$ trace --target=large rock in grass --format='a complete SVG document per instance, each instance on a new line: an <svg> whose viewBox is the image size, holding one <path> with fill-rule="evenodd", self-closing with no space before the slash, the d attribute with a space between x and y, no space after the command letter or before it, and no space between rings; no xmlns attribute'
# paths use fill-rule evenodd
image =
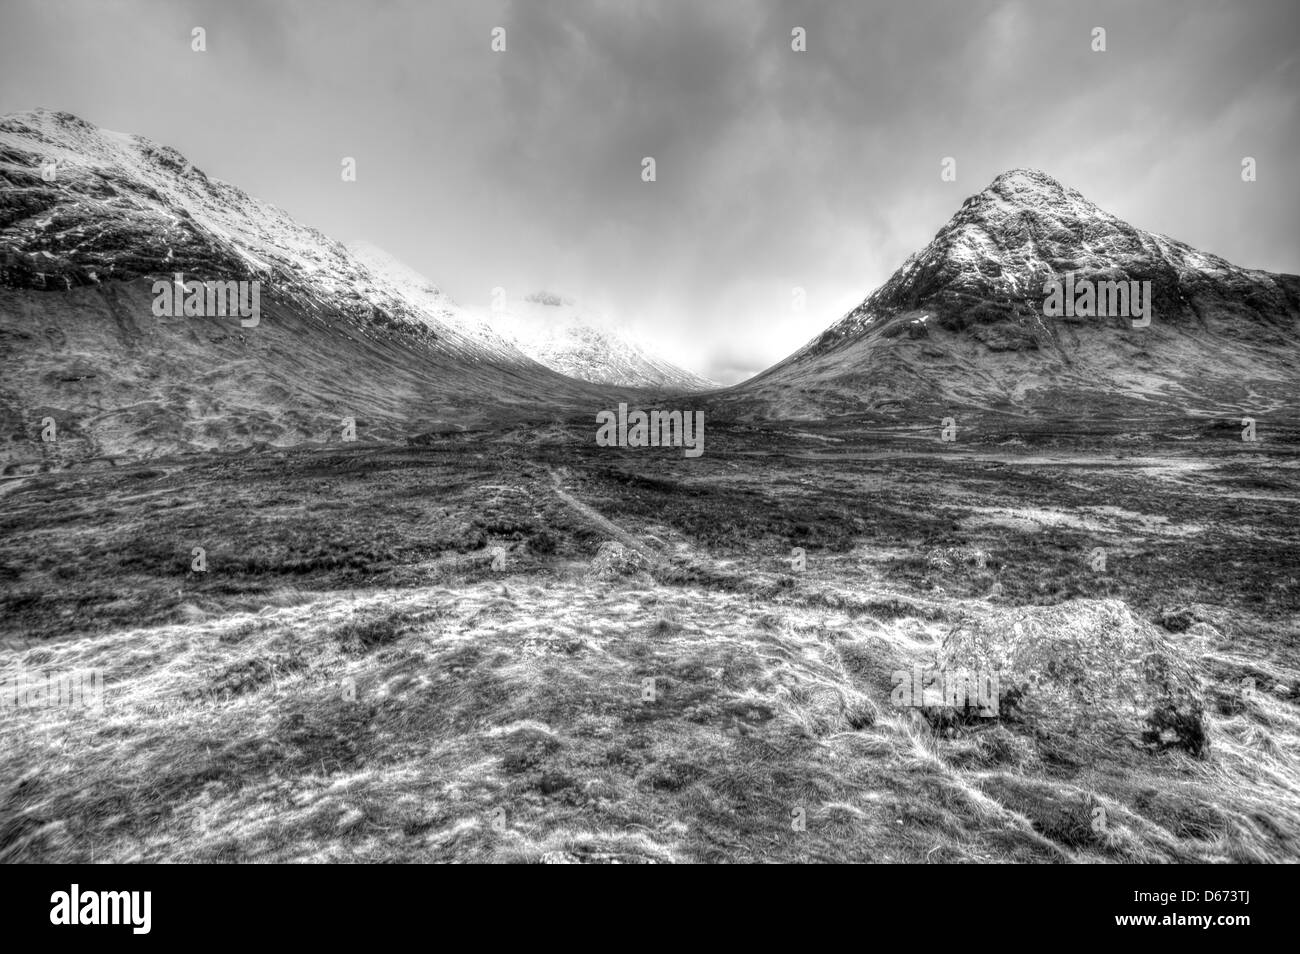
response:
<svg viewBox="0 0 1300 954"><path fill-rule="evenodd" d="M606 541L601 544L595 557L589 566L588 575L597 578L606 579L637 574L649 568L649 561L641 554L617 541Z"/></svg>
<svg viewBox="0 0 1300 954"><path fill-rule="evenodd" d="M998 672L999 718L1023 722L1040 735L1101 746L1127 743L1154 748L1179 747L1199 756L1208 755L1209 743L1204 695L1195 664L1175 639L1133 613L1119 600L1075 600L1055 606L1006 609L962 622L946 636L937 661L941 671Z"/></svg>

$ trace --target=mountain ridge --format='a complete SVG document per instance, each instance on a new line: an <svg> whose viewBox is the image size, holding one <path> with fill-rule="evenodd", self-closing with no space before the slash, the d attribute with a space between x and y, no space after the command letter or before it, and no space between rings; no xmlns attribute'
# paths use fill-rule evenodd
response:
<svg viewBox="0 0 1300 954"><path fill-rule="evenodd" d="M0 341L7 354L0 389L1 457L10 464L53 466L93 456L139 456L340 439L343 419L355 420L359 439L393 440L439 429L455 430L606 406L619 392L567 378L532 360L432 289L417 296L385 270L372 268L338 242L234 186L209 177L175 150L138 136L103 130L66 112L33 110L0 117ZM157 280L174 281L178 272L190 281L259 281L262 318L254 329L220 316L160 317L154 313L152 288ZM57 423L57 441L40 439L46 418Z"/></svg>
<svg viewBox="0 0 1300 954"><path fill-rule="evenodd" d="M1058 416L1111 417L1129 412L1206 415L1294 406L1295 374L1285 361L1300 331L1300 277L1242 268L1171 238L1135 228L1043 172L1015 168L999 175L987 188L969 198L931 240L858 305L789 356L727 393L736 405L751 397L768 413L814 419L840 413L933 414L944 408ZM1133 329L1123 316L1048 318L1043 307L1045 282L1069 273L1090 281L1150 281L1155 319L1152 328ZM1242 380L1259 382L1266 393L1255 394Z"/></svg>

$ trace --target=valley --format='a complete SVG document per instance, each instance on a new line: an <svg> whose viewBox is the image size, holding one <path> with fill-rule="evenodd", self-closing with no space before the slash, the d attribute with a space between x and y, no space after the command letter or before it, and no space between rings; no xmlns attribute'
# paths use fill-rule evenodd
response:
<svg viewBox="0 0 1300 954"><path fill-rule="evenodd" d="M1247 269L1122 221L1040 171L1000 173L860 304L774 366L730 388L662 359L570 298L538 291L485 316L461 307L427 278L366 242L341 243L202 171L174 149L41 108L0 119L0 685L0 810L0 861L1032 862L1291 862L1300 860L1300 372L1300 276ZM180 274L258 293L250 320L154 313L152 288ZM1141 316L1046 313L1042 275L1075 276ZM935 685L970 672L997 688L997 706L935 705ZM86 684L87 674L103 706L51 705L49 686Z"/></svg>

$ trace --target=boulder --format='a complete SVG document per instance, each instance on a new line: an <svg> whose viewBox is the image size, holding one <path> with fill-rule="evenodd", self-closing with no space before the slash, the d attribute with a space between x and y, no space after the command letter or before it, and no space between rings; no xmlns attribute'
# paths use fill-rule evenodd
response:
<svg viewBox="0 0 1300 954"><path fill-rule="evenodd" d="M1177 747L1204 758L1209 752L1205 698L1200 676L1190 654L1168 635L1135 614L1121 600L1075 600L1050 607L1021 607L995 611L959 623L945 638L937 659L940 671L997 672L998 719L1023 723L1040 736L1101 746L1125 741L1153 749Z"/></svg>
<svg viewBox="0 0 1300 954"><path fill-rule="evenodd" d="M604 578L633 575L649 568L649 562L644 556L616 541L606 541L601 544L588 569L588 576Z"/></svg>

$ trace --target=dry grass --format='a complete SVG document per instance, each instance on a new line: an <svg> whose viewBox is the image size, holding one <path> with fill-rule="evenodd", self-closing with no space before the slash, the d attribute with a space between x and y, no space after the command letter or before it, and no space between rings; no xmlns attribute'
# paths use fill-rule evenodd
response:
<svg viewBox="0 0 1300 954"><path fill-rule="evenodd" d="M839 551L810 550L809 568L799 575L780 562L788 546L761 552L711 547L680 529L640 522L637 503L605 514L661 558L657 566L616 553L584 519L545 495L549 475L539 467L525 494L464 488L490 501L475 518L485 531L470 556L498 538L518 543L504 572L494 573L478 560L400 562L386 572L398 585L325 586L331 569L248 591L212 580L179 618L19 643L0 651L0 678L26 669L103 669L108 699L101 713L64 708L6 709L0 719L0 861L511 861L609 863L708 861L1293 861L1300 857L1300 717L1292 694L1297 672L1274 621L1203 607L1189 613L1186 630L1168 634L1204 683L1210 748L1201 758L1171 747L1084 745L1054 724L979 718L936 727L921 711L891 705L891 672L933 662L961 620L997 628L1010 611L970 588L989 574L1007 581L1008 551L981 541L928 561L932 547L862 541ZM1096 618L1095 603L1053 599L1051 619ZM547 554L530 553L539 511L558 538ZM892 572L901 559L932 586Z"/></svg>

